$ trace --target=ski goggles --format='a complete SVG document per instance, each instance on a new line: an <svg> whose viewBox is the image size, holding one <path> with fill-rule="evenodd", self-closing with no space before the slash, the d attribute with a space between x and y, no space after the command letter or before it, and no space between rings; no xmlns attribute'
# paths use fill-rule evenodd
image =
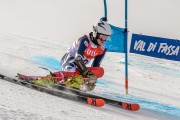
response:
<svg viewBox="0 0 180 120"><path fill-rule="evenodd" d="M99 39L103 42L107 41L110 37L111 36L100 34L99 37Z"/></svg>

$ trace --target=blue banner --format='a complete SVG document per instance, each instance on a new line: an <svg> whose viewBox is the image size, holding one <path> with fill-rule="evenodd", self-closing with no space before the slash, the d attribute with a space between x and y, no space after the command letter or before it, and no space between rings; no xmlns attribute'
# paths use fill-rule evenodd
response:
<svg viewBox="0 0 180 120"><path fill-rule="evenodd" d="M106 47L108 52L123 52L125 51L124 48L125 35L128 33L124 33L124 28L119 28L112 25L110 25L112 30L112 33L109 40L106 41L105 44Z"/></svg>
<svg viewBox="0 0 180 120"><path fill-rule="evenodd" d="M180 61L180 52L179 54L180 48L180 40L176 40L172 39L164 38L150 36L137 34L132 34L132 37L130 51L132 53L140 54L154 57L167 59L171 60Z"/></svg>

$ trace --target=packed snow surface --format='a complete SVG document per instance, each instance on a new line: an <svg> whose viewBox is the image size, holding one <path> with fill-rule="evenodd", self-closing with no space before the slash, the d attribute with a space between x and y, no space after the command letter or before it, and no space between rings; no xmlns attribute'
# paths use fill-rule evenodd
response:
<svg viewBox="0 0 180 120"><path fill-rule="evenodd" d="M94 120L92 119L103 120L136 120L160 120L158 119L167 120L175 120L180 118L180 67L180 63L176 61L172 61L161 59L132 54L129 54L129 83L128 96L125 92L124 83L125 70L124 53L107 53L101 65L105 70L105 74L102 78L98 79L96 87L91 93L116 100L139 103L142 108L138 111L134 112L107 105L101 108L99 108L61 98L44 93L2 80L0 80L0 119L5 120L34 120L61 120L59 119L68 120ZM60 63L61 58L66 51L69 45L69 43L65 41L64 42L47 39L33 38L11 34L0 34L0 56L1 60L0 65L0 73L11 77L15 77L16 73L20 73L30 75L45 75L49 74L49 72L38 67L45 67L52 71L57 71L61 70Z"/></svg>

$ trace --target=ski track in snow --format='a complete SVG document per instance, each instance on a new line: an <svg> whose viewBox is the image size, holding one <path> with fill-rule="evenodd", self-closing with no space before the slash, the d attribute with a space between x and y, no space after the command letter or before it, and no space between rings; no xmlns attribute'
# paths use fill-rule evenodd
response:
<svg viewBox="0 0 180 120"><path fill-rule="evenodd" d="M167 84L170 89L174 89L169 85L174 84L176 90L180 90L177 84L178 83L177 79L180 78L180 73L179 71L180 63L176 62L171 62L164 60L143 56L135 55L130 54L129 65L129 72L136 73L136 78L128 83L130 84L129 89L131 90L129 95L124 95L124 86L123 82L124 76L120 75L124 73L124 59L122 54L116 53L110 53L105 57L103 65L105 66L105 71L110 73L119 72L120 74L109 74L105 74L103 78L98 79L96 89L91 93L97 94L101 96L123 101L136 102L141 105L141 112L145 111L146 116L147 112L154 115L154 119L159 118L159 116L165 116L162 118L173 119L178 119L180 116L179 92L174 92L175 90L167 91L167 95L162 92L164 88L162 86L162 90L155 86L152 87L152 89L156 89L160 91L150 91L150 89L142 86L140 84L137 80L137 78L145 78L140 80L138 80L144 84L155 85L154 80L158 78L157 85L161 84L163 85L163 80L158 80L163 76L161 75L165 75L172 79L172 83ZM11 77L15 75L17 71L18 72L31 75L46 75L49 73L47 71L37 68L40 67L45 67L53 71L57 71L61 70L60 65L60 60L67 48L67 45L63 45L57 41L53 41L46 39L35 39L11 34L5 35L0 33L0 43L2 46L0 52L0 56L3 58L0 64L2 73L10 76ZM0 105L0 115L1 119L10 119L14 118L19 119L43 119L54 120L59 118L53 118L52 116L48 116L48 112L43 113L39 112L28 112L29 108L25 108L27 111L24 111L16 109L8 109L8 105L13 98L9 98L12 96L8 96L7 98L3 99L1 97L1 102L8 103ZM31 99L32 90L21 88L30 94L29 99ZM61 112L65 117L68 112L62 110ZM101 117L97 115L95 118L103 119L107 117ZM63 101L68 101L63 99L54 97L54 99L60 99ZM164 80L166 82L171 82L168 78ZM108 111L106 106L103 111ZM39 99L38 96L33 96L37 98L33 100ZM11 82L9 86L14 86ZM12 87L9 92L14 90ZM19 94L23 95L21 97L23 97L24 92ZM135 83L136 84L141 87L136 87ZM42 93L36 93L41 96ZM22 103L19 101L13 101L19 103ZM77 116L78 119L83 116ZM91 107L87 109L95 109ZM86 107L86 104L81 106ZM6 83L0 82L3 84L8 84ZM73 108L71 111L75 112ZM113 64L109 64L110 61ZM1 91L1 95L4 93ZM32 102L31 100L26 102ZM69 119L73 116L68 117ZM85 116L82 117L87 119ZM121 79L122 81L117 80ZM57 114L56 112L53 114ZM73 115L76 116L76 114Z"/></svg>

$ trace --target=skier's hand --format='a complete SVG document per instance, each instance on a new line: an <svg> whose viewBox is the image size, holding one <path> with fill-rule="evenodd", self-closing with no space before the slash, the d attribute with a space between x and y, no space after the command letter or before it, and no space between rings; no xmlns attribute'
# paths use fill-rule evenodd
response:
<svg viewBox="0 0 180 120"><path fill-rule="evenodd" d="M88 78L88 80L86 80L84 84L84 88L88 91L92 91L95 87L95 84L97 80L97 78L95 74L88 70L87 70L81 74L83 75L81 76Z"/></svg>
<svg viewBox="0 0 180 120"><path fill-rule="evenodd" d="M94 83L92 84L96 83L97 79L96 75L90 71L88 70L87 70L81 74L83 75L82 76L90 79L86 82L90 83Z"/></svg>
<svg viewBox="0 0 180 120"><path fill-rule="evenodd" d="M92 75L94 75L94 73L90 72L92 71L87 70L81 73L83 77L88 77Z"/></svg>

